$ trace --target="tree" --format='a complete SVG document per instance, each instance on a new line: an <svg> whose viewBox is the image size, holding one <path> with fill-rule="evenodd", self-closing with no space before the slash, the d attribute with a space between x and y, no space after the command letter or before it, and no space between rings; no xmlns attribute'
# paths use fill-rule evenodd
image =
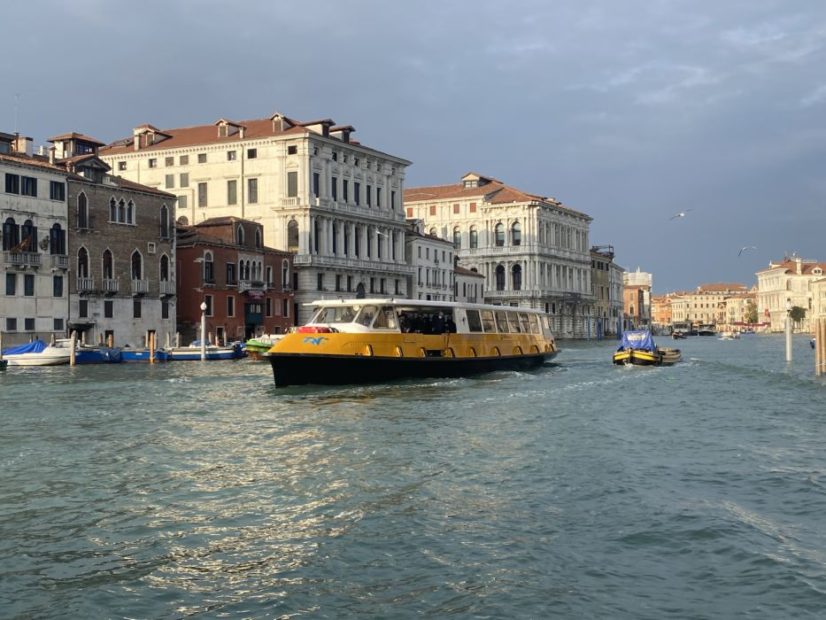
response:
<svg viewBox="0 0 826 620"><path fill-rule="evenodd" d="M789 312L789 316L795 324L799 324L806 316L806 311L804 308L797 306L793 306Z"/></svg>
<svg viewBox="0 0 826 620"><path fill-rule="evenodd" d="M758 315L757 311L757 307L754 301L749 300L747 303L747 314L746 318L749 323L757 323L757 319Z"/></svg>

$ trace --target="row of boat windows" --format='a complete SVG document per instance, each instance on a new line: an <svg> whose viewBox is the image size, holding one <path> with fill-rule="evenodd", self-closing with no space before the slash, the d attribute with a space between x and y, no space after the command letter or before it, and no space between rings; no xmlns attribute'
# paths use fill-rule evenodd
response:
<svg viewBox="0 0 826 620"><path fill-rule="evenodd" d="M474 333L526 333L539 334L544 330L550 332L548 317L532 313L504 309L500 310L457 309L455 317L452 309L428 308L402 309L393 306L356 305L348 306L321 307L310 322L316 324L357 323L368 328L398 330L405 332L433 334L456 332L456 319L467 327L458 331Z"/></svg>

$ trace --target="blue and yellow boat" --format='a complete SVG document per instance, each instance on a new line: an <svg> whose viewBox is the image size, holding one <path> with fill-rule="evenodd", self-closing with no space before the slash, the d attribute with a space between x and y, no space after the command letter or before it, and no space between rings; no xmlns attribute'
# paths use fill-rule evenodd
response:
<svg viewBox="0 0 826 620"><path fill-rule="evenodd" d="M621 346L613 355L613 363L620 365L672 365L681 360L681 350L672 348L663 348L656 346L652 334L646 330L623 331Z"/></svg>

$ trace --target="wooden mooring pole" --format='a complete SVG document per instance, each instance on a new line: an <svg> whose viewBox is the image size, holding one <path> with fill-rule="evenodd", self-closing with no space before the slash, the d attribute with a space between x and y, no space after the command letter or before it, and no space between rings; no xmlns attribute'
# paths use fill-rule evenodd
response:
<svg viewBox="0 0 826 620"><path fill-rule="evenodd" d="M815 368L816 376L820 376L826 374L826 319L822 318L816 319L815 334Z"/></svg>

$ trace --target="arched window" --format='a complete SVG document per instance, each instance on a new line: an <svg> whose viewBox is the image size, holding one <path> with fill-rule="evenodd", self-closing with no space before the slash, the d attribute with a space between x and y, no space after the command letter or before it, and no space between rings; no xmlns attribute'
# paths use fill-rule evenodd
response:
<svg viewBox="0 0 826 620"><path fill-rule="evenodd" d="M77 259L77 273L79 278L89 278L89 262L88 253L85 247L81 247L78 252Z"/></svg>
<svg viewBox="0 0 826 620"><path fill-rule="evenodd" d="M109 202L109 222L117 222L117 204L114 197L112 197Z"/></svg>
<svg viewBox="0 0 826 620"><path fill-rule="evenodd" d="M50 254L65 255L66 253L66 240L65 233L59 223L55 223L50 230Z"/></svg>
<svg viewBox="0 0 826 620"><path fill-rule="evenodd" d="M127 206L126 223L133 224L135 223L134 205L133 201L130 200Z"/></svg>
<svg viewBox="0 0 826 620"><path fill-rule="evenodd" d="M27 218L21 227L21 237L20 250L26 252L37 252L37 229L33 224L32 220L28 219Z"/></svg>
<svg viewBox="0 0 826 620"><path fill-rule="evenodd" d="M495 283L497 291L505 291L505 267L502 265L497 265L495 273Z"/></svg>
<svg viewBox="0 0 826 620"><path fill-rule="evenodd" d="M77 198L77 227L80 229L87 229L89 226L88 201L85 192L80 192Z"/></svg>
<svg viewBox="0 0 826 620"><path fill-rule="evenodd" d="M514 222L511 227L511 243L513 246L517 246L521 245L521 226L519 222Z"/></svg>
<svg viewBox="0 0 826 620"><path fill-rule="evenodd" d="M142 258L140 251L136 250L132 252L131 261L131 276L132 280L142 280L143 271Z"/></svg>
<svg viewBox="0 0 826 620"><path fill-rule="evenodd" d="M169 210L167 206L163 204L160 210L160 237L163 239L168 239L170 236L170 231Z"/></svg>
<svg viewBox="0 0 826 620"><path fill-rule="evenodd" d="M116 221L120 223L124 223L126 221L125 202L122 198L118 204L118 208Z"/></svg>
<svg viewBox="0 0 826 620"><path fill-rule="evenodd" d="M103 279L114 279L114 270L113 257L112 252L108 249L106 249L103 254L102 265L103 263Z"/></svg>
<svg viewBox="0 0 826 620"><path fill-rule="evenodd" d="M469 237L469 246L472 250L478 248L478 231L476 227L472 226L470 230Z"/></svg>
<svg viewBox="0 0 826 620"><path fill-rule="evenodd" d="M437 231L435 227L431 227L429 231L429 235L434 236L434 237L437 236Z"/></svg>
<svg viewBox="0 0 826 620"><path fill-rule="evenodd" d="M504 226L502 223L498 223L495 227L495 244L498 248L504 246L505 237L504 234Z"/></svg>
<svg viewBox="0 0 826 620"><path fill-rule="evenodd" d="M456 249L461 249L461 232L459 226L453 228L453 244Z"/></svg>
<svg viewBox="0 0 826 620"><path fill-rule="evenodd" d="M287 249L290 251L297 251L299 244L299 231L298 222L295 220L289 220L287 227Z"/></svg>
<svg viewBox="0 0 826 620"><path fill-rule="evenodd" d="M290 284L289 271L289 261L285 259L282 261L281 280L282 284L282 288L288 288Z"/></svg>
<svg viewBox="0 0 826 620"><path fill-rule="evenodd" d="M13 217L8 217L3 224L3 231L2 246L4 251L9 251L15 248L19 243L19 228Z"/></svg>
<svg viewBox="0 0 826 620"><path fill-rule="evenodd" d="M517 264L512 267L512 289L516 291L521 290L522 276L522 271L521 266Z"/></svg>
<svg viewBox="0 0 826 620"><path fill-rule="evenodd" d="M169 259L166 254L162 254L160 261L160 280L163 282L169 282Z"/></svg>
<svg viewBox="0 0 826 620"><path fill-rule="evenodd" d="M239 245L244 245L245 241L245 235L243 226L239 223L236 230L236 243Z"/></svg>
<svg viewBox="0 0 826 620"><path fill-rule="evenodd" d="M213 254L209 251L205 251L203 258L203 278L204 282L210 283L214 282L214 271Z"/></svg>
<svg viewBox="0 0 826 620"><path fill-rule="evenodd" d="M263 246L262 231L260 228L256 228L255 233L255 247L260 249Z"/></svg>

